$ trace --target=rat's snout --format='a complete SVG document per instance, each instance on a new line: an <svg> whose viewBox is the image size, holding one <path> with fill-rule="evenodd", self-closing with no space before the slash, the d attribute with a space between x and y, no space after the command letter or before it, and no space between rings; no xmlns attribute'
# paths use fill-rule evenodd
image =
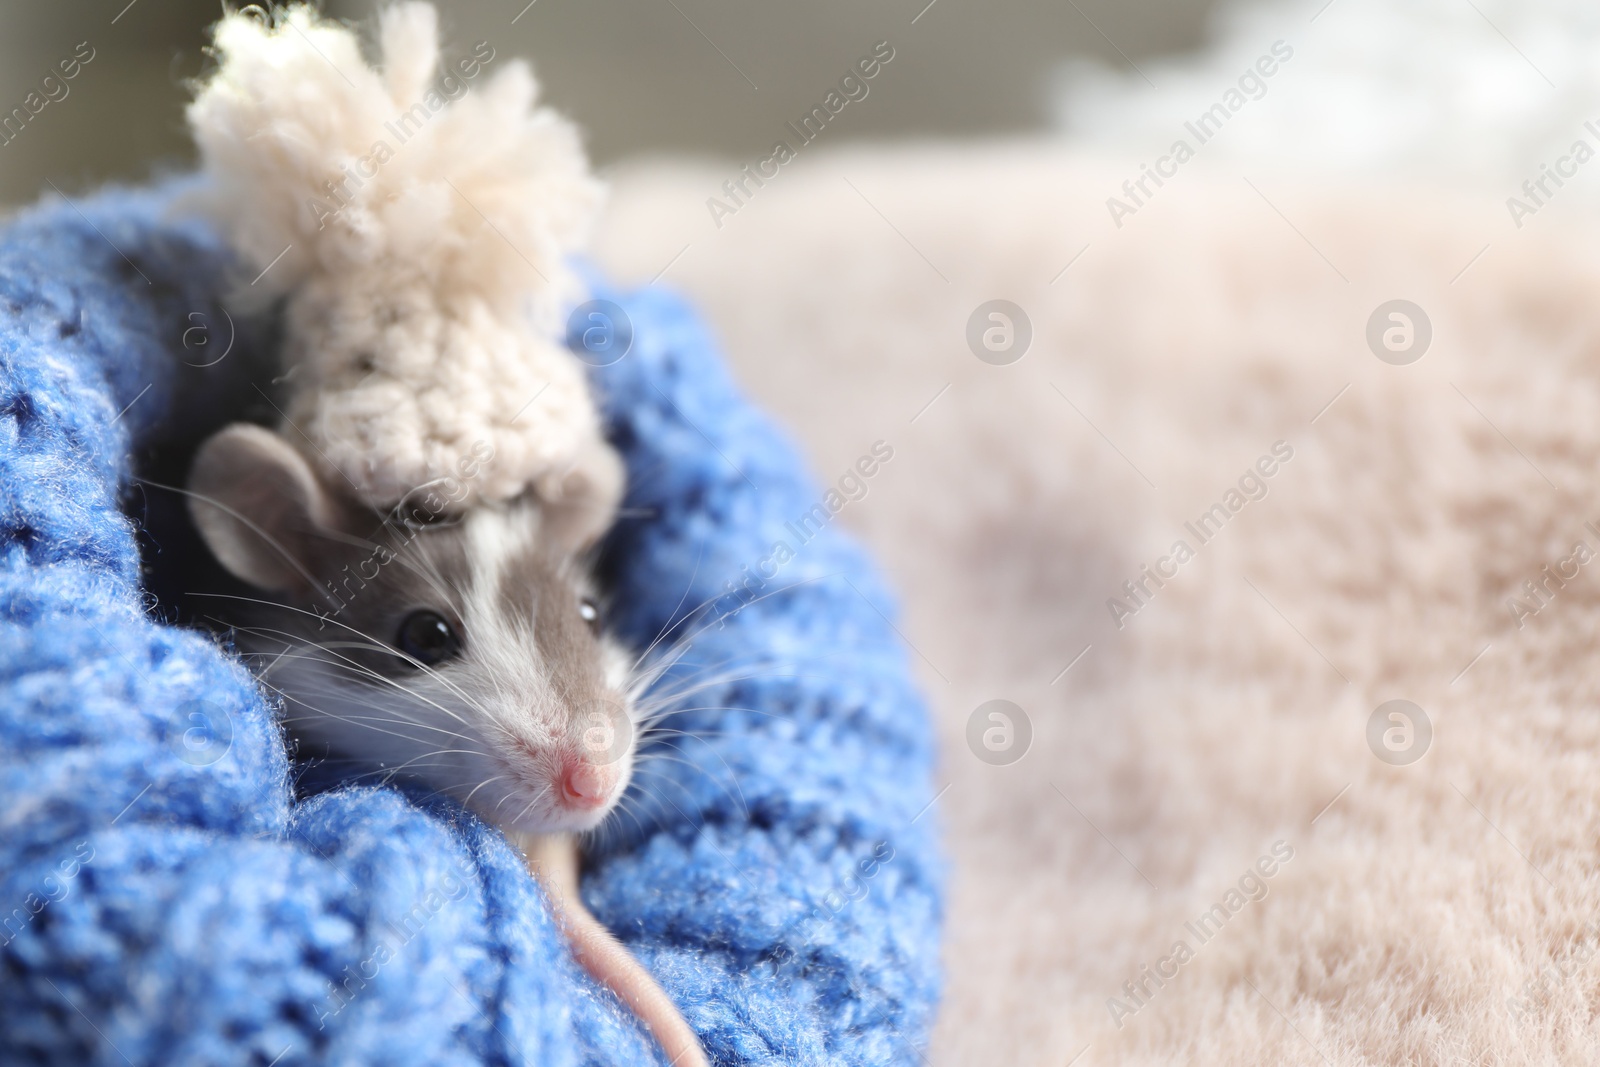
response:
<svg viewBox="0 0 1600 1067"><path fill-rule="evenodd" d="M610 799L615 789L617 778L616 772L609 766L595 764L580 757L567 756L563 760L561 774L561 802L567 808L581 810L591 810L604 806Z"/></svg>

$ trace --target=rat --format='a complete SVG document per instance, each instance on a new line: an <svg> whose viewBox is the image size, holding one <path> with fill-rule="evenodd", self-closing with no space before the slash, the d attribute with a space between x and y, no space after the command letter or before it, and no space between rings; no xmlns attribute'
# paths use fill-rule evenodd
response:
<svg viewBox="0 0 1600 1067"><path fill-rule="evenodd" d="M504 502L478 502L458 513L449 509L452 486L430 486L386 515L336 490L284 436L254 424L235 423L203 442L191 466L187 491L191 516L206 546L225 569L267 596L222 598L221 618L262 685L281 698L286 726L302 745L447 794L506 834L548 894L576 960L636 1013L676 1067L707 1065L696 1035L655 980L587 909L579 896L580 836L596 829L618 805L632 776L639 726L635 700L652 678L605 629L593 580L580 560L597 533L593 519L530 492Z"/></svg>

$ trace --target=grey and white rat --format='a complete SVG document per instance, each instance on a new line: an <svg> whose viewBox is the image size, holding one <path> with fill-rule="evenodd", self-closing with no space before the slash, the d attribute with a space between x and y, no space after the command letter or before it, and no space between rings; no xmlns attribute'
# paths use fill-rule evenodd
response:
<svg viewBox="0 0 1600 1067"><path fill-rule="evenodd" d="M529 494L505 503L477 503L459 514L417 502L450 490L437 485L385 516L326 485L304 456L278 433L240 422L208 439L197 454L189 476L190 513L209 550L228 571L271 597L225 599L223 618L262 683L282 698L287 726L302 743L447 794L507 833L550 895L577 960L635 1011L677 1067L706 1064L696 1036L655 981L584 907L578 894L578 834L593 830L614 810L631 780L636 744L635 699L645 680L628 652L604 631L589 575L577 560L597 532L592 522Z"/></svg>

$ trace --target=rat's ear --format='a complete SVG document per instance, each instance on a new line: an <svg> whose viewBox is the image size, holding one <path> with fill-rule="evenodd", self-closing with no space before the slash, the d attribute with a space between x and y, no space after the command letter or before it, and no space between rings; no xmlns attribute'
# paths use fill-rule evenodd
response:
<svg viewBox="0 0 1600 1067"><path fill-rule="evenodd" d="M626 471L620 458L605 440L595 437L582 449L573 468L540 488L545 522L544 529L555 544L570 551L580 551L593 545L611 525L623 493Z"/></svg>
<svg viewBox="0 0 1600 1067"><path fill-rule="evenodd" d="M233 575L262 589L280 591L314 583L306 567L316 529L330 527L336 507L305 458L277 433L252 424L234 423L203 443L192 465L188 482L190 515L213 556Z"/></svg>

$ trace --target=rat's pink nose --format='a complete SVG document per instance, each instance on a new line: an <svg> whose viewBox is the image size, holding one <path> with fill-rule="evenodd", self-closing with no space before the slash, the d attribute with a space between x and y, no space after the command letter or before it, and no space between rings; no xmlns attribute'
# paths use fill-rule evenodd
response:
<svg viewBox="0 0 1600 1067"><path fill-rule="evenodd" d="M567 759L564 764L562 779L562 801L571 808L590 809L599 807L606 802L611 786L610 775L602 768L581 759Z"/></svg>

